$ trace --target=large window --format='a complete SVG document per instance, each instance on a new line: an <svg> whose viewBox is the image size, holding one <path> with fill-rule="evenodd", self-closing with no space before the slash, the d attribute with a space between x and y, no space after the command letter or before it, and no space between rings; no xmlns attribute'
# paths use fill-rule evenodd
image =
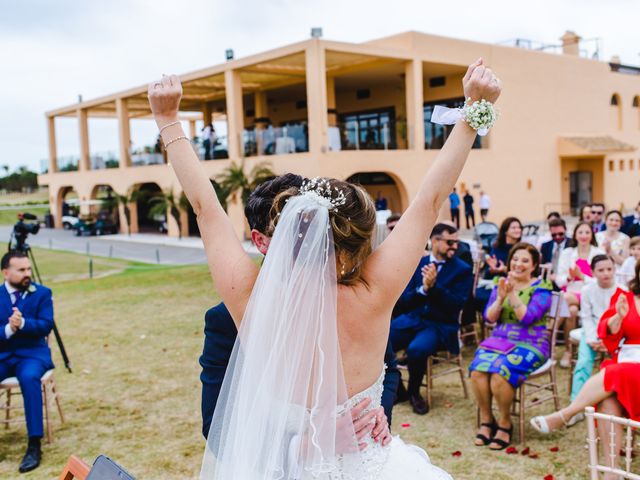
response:
<svg viewBox="0 0 640 480"><path fill-rule="evenodd" d="M439 105L451 108L461 108L464 104L464 97L442 100L434 102L424 103L424 110L425 132L425 149L441 149L455 125L442 125L431 123L431 117L435 106ZM480 136L477 135L472 148L483 148Z"/></svg>
<svg viewBox="0 0 640 480"><path fill-rule="evenodd" d="M342 133L342 148L348 150L383 149L397 149L396 133L395 109L392 107L383 109L349 113L340 116L340 121Z"/></svg>

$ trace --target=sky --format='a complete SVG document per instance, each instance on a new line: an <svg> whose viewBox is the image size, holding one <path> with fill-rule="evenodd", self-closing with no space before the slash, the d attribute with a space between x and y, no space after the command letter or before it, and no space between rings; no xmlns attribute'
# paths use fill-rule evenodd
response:
<svg viewBox="0 0 640 480"><path fill-rule="evenodd" d="M98 2L94 0L0 0L0 165L9 165L12 170L24 165L37 172L48 155L45 111L75 103L80 95L86 100L148 83L164 73L184 73L224 62L226 49L232 48L237 58L307 39L312 27L322 27L325 39L357 43L410 30L489 43L521 38L559 45L559 37L567 30L573 30L585 39L601 39L601 58L608 60L617 54L624 64L640 65L640 1L636 0L509 0L440 0L180 0L113 0ZM91 152L116 151L118 145L116 120L96 120L89 123ZM76 155L79 151L77 125L75 119L62 119L56 123L58 156ZM153 144L156 138L152 121L132 121L132 139L136 145Z"/></svg>

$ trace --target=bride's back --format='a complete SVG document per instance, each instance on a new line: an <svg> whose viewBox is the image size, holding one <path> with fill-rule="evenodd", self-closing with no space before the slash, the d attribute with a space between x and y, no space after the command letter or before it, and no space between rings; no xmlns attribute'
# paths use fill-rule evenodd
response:
<svg viewBox="0 0 640 480"><path fill-rule="evenodd" d="M337 313L338 331L345 379L350 396L367 388L374 383L380 374L388 338L392 304L382 293L382 289L398 290L383 278L371 278L365 267L372 252L372 239L376 224L376 213L374 203L366 191L360 186L334 179L312 179L306 187L329 201L329 219L335 250L337 284ZM289 199L301 194L296 187L282 193L275 198L271 214L271 227L273 232L277 226L280 215Z"/></svg>

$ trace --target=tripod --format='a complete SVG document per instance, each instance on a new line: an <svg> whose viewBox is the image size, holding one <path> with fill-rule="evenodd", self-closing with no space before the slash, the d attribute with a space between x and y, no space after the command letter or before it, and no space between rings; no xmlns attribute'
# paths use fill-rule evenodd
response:
<svg viewBox="0 0 640 480"><path fill-rule="evenodd" d="M40 273L36 262L34 254L30 246L22 240L16 237L16 246L15 250L21 251L27 254L32 264L35 278L38 283L42 284ZM63 341L54 319L53 324L53 331L65 365L70 374L72 372L71 364L65 348ZM11 250L12 241L10 239L9 246L9 250Z"/></svg>

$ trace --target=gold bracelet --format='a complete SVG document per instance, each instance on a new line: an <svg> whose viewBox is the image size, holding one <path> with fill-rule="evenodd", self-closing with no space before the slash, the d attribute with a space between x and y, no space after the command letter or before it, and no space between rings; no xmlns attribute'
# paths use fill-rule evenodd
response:
<svg viewBox="0 0 640 480"><path fill-rule="evenodd" d="M180 124L182 123L178 120L179 121L175 121L164 126L160 129L159 133L162 134L163 131L168 128L174 125Z"/></svg>
<svg viewBox="0 0 640 480"><path fill-rule="evenodd" d="M183 136L179 136L165 143L164 145L165 151L169 145L180 140L189 140L187 136L181 135Z"/></svg>

